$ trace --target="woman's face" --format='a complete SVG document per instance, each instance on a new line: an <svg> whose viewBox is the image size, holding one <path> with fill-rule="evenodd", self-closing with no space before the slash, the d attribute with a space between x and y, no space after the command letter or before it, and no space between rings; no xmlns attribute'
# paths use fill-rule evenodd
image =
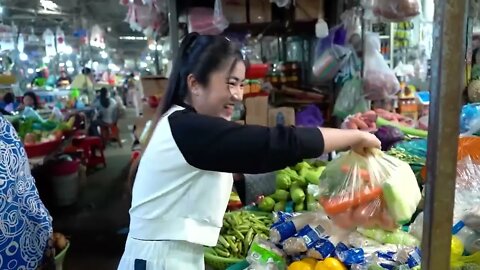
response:
<svg viewBox="0 0 480 270"><path fill-rule="evenodd" d="M243 88L245 77L245 73L246 69L245 64L241 61L237 61L233 68L232 72L230 74L230 65L228 64L223 68L210 74L208 86L204 87L194 80L193 76L189 76L188 81L191 97L191 104L195 109L199 113L206 115L224 118L227 120L231 120L235 104L243 99Z"/></svg>
<svg viewBox="0 0 480 270"><path fill-rule="evenodd" d="M26 107L27 106L33 107L34 105L34 101L32 97L28 96L24 96L23 99L23 103Z"/></svg>

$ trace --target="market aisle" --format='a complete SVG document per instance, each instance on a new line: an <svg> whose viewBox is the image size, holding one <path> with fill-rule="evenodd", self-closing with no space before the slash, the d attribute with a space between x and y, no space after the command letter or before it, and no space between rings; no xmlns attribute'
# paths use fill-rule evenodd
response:
<svg viewBox="0 0 480 270"><path fill-rule="evenodd" d="M131 154L130 149L132 142L127 126L133 122L133 114L131 110L126 119L120 122L121 137L124 141L124 147L120 148L114 144L110 145L105 152L107 160L107 168L98 170L88 175L77 205L71 209L53 212L55 230L63 233L71 239L72 246L66 257L65 270L96 269L106 270L115 269L123 251L125 236L117 233L121 228L128 226L128 212L129 201L124 195L124 190L129 159Z"/></svg>

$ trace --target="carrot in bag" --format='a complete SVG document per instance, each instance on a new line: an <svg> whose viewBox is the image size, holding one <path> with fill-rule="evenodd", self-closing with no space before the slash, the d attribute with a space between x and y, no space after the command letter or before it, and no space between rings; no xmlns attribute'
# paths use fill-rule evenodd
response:
<svg viewBox="0 0 480 270"><path fill-rule="evenodd" d="M367 187L361 191L357 191L352 195L345 196L346 194L344 193L340 195L327 198L326 197L319 199L325 211L329 215L334 215L348 210L361 204L365 204L378 198L382 195L382 187Z"/></svg>

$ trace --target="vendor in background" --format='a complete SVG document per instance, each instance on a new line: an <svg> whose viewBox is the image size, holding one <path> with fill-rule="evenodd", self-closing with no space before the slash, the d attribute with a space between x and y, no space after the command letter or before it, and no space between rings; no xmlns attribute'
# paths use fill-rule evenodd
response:
<svg viewBox="0 0 480 270"><path fill-rule="evenodd" d="M206 36L190 33L183 39L169 79L169 84L158 114L152 124L154 128L142 157L137 160L132 172L135 177L133 185L129 233L124 251L118 270L142 269L149 270L164 270L179 269L204 270L204 246L216 246L233 183L232 173L262 173L275 171L295 164L305 159L319 157L325 152L352 147L355 151L364 154L366 148L380 148L380 141L372 134L356 130L278 126L273 128L251 125L243 125L230 121L234 110L234 105L242 100L246 68L241 52L223 36Z"/></svg>
<svg viewBox="0 0 480 270"><path fill-rule="evenodd" d="M142 115L142 95L141 91L138 86L133 73L132 74L131 73L127 82L127 86L128 92L127 91L128 96L127 97L128 105L133 107L135 110L135 114L137 117Z"/></svg>
<svg viewBox="0 0 480 270"><path fill-rule="evenodd" d="M60 76L57 80L56 84L58 88L59 87L65 87L70 85L72 81L71 77L69 76L68 75L65 71L61 71Z"/></svg>
<svg viewBox="0 0 480 270"><path fill-rule="evenodd" d="M0 269L37 269L46 270L55 269L53 243L51 238L53 233L51 216L41 200L33 178L31 174L29 162L22 144L13 126L4 118L0 114L0 152L2 157L0 161L0 174L2 178L2 184L0 188L0 206L2 210L2 225L0 247Z"/></svg>
<svg viewBox="0 0 480 270"><path fill-rule="evenodd" d="M24 94L22 101L23 102L19 105L18 110L22 110L26 108L24 107L30 107L36 110L40 109L39 99L37 95L34 92L30 91Z"/></svg>

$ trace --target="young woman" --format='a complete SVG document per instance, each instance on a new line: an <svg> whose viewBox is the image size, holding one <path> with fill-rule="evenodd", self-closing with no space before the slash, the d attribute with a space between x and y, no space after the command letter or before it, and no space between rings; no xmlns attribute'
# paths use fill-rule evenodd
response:
<svg viewBox="0 0 480 270"><path fill-rule="evenodd" d="M130 212L130 229L124 253L118 268L122 270L144 269L159 270L184 269L195 270L204 269L203 246L216 246L223 218L233 184L232 173L261 173L275 171L309 158L314 158L332 150L353 147L358 151L372 147L380 147L380 142L372 134L357 131L322 128L270 127L242 125L230 121L235 103L242 100L246 66L242 60L242 55L228 40L220 36L206 36L190 33L183 40L169 80L168 88L163 98L164 103L160 109L154 131L140 161L132 191L132 202Z"/></svg>

